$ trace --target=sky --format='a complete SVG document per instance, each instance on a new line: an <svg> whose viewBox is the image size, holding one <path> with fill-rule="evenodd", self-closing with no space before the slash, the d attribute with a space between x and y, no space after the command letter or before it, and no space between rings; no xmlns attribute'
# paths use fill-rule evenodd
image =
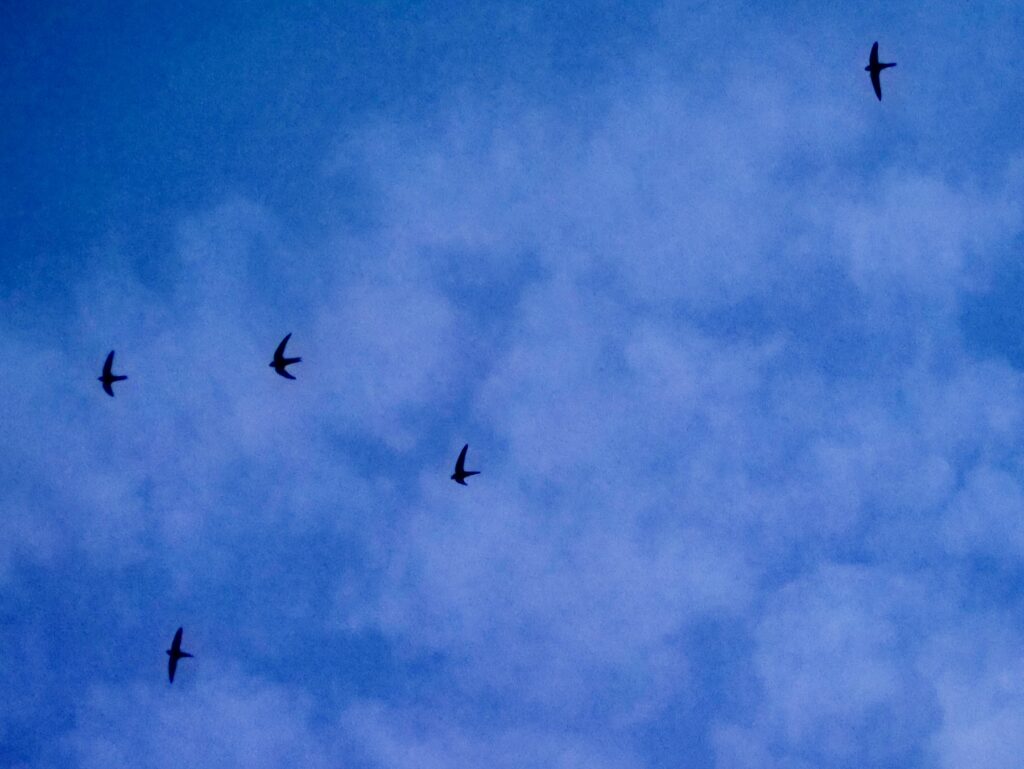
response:
<svg viewBox="0 0 1024 769"><path fill-rule="evenodd" d="M1019 63L1024 53L1024 12L1018 4L609 2L443 3L0 3L0 343L8 374L0 379L0 700L0 765L20 768L367 769L1018 769L1024 749L1024 159ZM164 652L179 625L190 653L169 685ZM280 379L266 364L287 332L296 382ZM124 381L109 399L95 380L110 349ZM886 69L878 103L863 68L875 40ZM448 479L462 444L477 475L463 488Z"/></svg>

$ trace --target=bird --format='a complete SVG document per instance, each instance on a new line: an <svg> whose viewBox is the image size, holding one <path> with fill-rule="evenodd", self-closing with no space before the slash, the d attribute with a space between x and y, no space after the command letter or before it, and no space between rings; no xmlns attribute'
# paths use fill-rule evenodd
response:
<svg viewBox="0 0 1024 769"><path fill-rule="evenodd" d="M466 471L464 466L466 455L468 448L468 443L462 449L458 457L455 468L455 472L451 475L451 479L460 484L466 486L465 479L471 476L479 474L479 471Z"/></svg>
<svg viewBox="0 0 1024 769"><path fill-rule="evenodd" d="M880 102L882 98L880 79L880 72L885 69L896 66L896 63L880 63L878 59L878 42L876 41L873 45L870 53L869 64L865 67L865 71L869 72L872 85L875 93Z"/></svg>
<svg viewBox="0 0 1024 769"><path fill-rule="evenodd" d="M176 670L179 659L186 658L193 658L192 654L181 651L181 641L183 632L183 628L179 627L174 636L170 649L165 650L169 657L168 667L169 679L170 683L173 683Z"/></svg>
<svg viewBox="0 0 1024 769"><path fill-rule="evenodd" d="M292 333L288 333L283 339L275 351L273 361L268 365L275 369L276 373L285 378L295 380L294 376L287 372L286 367L294 363L301 362L301 357L288 358L284 356L284 351Z"/></svg>
<svg viewBox="0 0 1024 769"><path fill-rule="evenodd" d="M106 359L103 369L102 374L98 379L102 384L103 389L110 397L114 397L114 393L111 385L115 382L126 380L127 376L112 374L111 368L115 352L111 350Z"/></svg>

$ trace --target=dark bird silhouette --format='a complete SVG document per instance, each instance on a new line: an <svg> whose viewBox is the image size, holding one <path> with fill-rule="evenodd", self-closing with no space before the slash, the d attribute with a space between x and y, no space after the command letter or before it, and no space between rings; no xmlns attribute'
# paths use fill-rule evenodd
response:
<svg viewBox="0 0 1024 769"><path fill-rule="evenodd" d="M464 467L466 455L468 448L468 443L462 449L458 457L455 468L455 472L451 475L451 479L460 484L466 486L465 479L471 476L479 474L479 471L466 471Z"/></svg>
<svg viewBox="0 0 1024 769"><path fill-rule="evenodd" d="M896 66L896 63L880 63L878 59L878 42L876 41L873 45L870 53L869 64L865 67L865 71L869 72L872 85L875 93L880 102L882 98L880 79L881 70Z"/></svg>
<svg viewBox="0 0 1024 769"><path fill-rule="evenodd" d="M103 389L109 396L114 397L114 393L111 385L115 382L126 380L127 376L112 374L112 363L115 353L112 349L108 355L104 364L102 374L98 379L102 384Z"/></svg>
<svg viewBox="0 0 1024 769"><path fill-rule="evenodd" d="M273 361L268 365L275 369L276 373L283 377L294 380L296 378L287 372L286 367L295 363L301 362L301 357L288 358L284 356L284 351L292 333L288 333L283 339L275 351Z"/></svg>
<svg viewBox="0 0 1024 769"><path fill-rule="evenodd" d="M192 654L181 651L181 641L183 632L183 628L179 627L174 636L171 648L165 651L169 655L168 670L170 683L173 683L176 670L179 659L186 658L193 658Z"/></svg>

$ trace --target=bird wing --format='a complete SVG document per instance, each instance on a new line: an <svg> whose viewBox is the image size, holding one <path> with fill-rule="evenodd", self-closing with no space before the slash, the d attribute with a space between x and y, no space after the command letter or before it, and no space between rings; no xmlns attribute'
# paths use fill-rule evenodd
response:
<svg viewBox="0 0 1024 769"><path fill-rule="evenodd" d="M102 382L102 387L105 392L111 397L115 397L112 389L110 380L104 379Z"/></svg>
<svg viewBox="0 0 1024 769"><path fill-rule="evenodd" d="M464 472L464 468L465 458L467 453L468 447L467 443L462 449L458 457L455 470L457 474Z"/></svg>
<svg viewBox="0 0 1024 769"><path fill-rule="evenodd" d="M869 65L874 69L878 63L878 42L874 41L869 58Z"/></svg>
<svg viewBox="0 0 1024 769"><path fill-rule="evenodd" d="M289 341L291 335L290 331L282 340L276 350L274 356L275 360L283 357L284 351L288 341Z"/></svg>
<svg viewBox="0 0 1024 769"><path fill-rule="evenodd" d="M180 651L181 642L183 633L183 628L179 627L176 632L173 639L171 647L172 652L172 656Z"/></svg>
<svg viewBox="0 0 1024 769"><path fill-rule="evenodd" d="M880 81L880 70L874 67L870 72L870 78L875 93L879 101L881 101L882 97Z"/></svg>
<svg viewBox="0 0 1024 769"><path fill-rule="evenodd" d="M115 353L112 349L109 353L105 361L103 368L103 376L107 377L111 375L112 363Z"/></svg>
<svg viewBox="0 0 1024 769"><path fill-rule="evenodd" d="M177 665L178 661L178 657L172 654L169 658L168 666L169 682L173 683Z"/></svg>

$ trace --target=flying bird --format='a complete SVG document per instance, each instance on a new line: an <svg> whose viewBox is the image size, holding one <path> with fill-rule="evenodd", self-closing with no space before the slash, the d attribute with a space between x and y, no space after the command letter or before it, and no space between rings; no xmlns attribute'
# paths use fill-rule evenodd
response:
<svg viewBox="0 0 1024 769"><path fill-rule="evenodd" d="M294 376L287 372L286 367L295 363L301 362L301 357L288 358L284 356L285 348L292 334L288 333L283 339L275 351L273 361L268 365L275 369L276 373L283 377L294 380Z"/></svg>
<svg viewBox="0 0 1024 769"><path fill-rule="evenodd" d="M455 472L451 475L451 479L460 484L466 486L465 479L471 476L479 474L479 471L466 471L464 467L466 455L468 448L468 443L462 449L458 457L455 468Z"/></svg>
<svg viewBox="0 0 1024 769"><path fill-rule="evenodd" d="M169 681L173 683L177 666L179 659L194 657L189 653L181 651L181 641L183 632L183 628L179 627L175 634L170 649L165 651L169 656L168 669L169 677Z"/></svg>
<svg viewBox="0 0 1024 769"><path fill-rule="evenodd" d="M872 85L875 93L880 102L882 98L880 79L881 70L896 66L896 63L880 63L878 59L878 42L876 41L873 45L870 53L869 64L865 67L865 71L869 72Z"/></svg>
<svg viewBox="0 0 1024 769"><path fill-rule="evenodd" d="M104 364L102 374L98 379L102 384L103 389L109 396L114 397L114 393L111 385L115 382L126 380L127 376L112 374L112 363L115 353L112 349L108 355Z"/></svg>

